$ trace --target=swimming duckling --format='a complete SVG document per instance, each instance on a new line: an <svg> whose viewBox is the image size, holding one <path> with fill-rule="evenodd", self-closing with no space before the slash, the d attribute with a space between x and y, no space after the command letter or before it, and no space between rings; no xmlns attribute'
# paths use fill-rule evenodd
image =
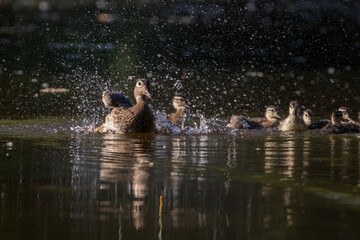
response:
<svg viewBox="0 0 360 240"><path fill-rule="evenodd" d="M175 124L179 123L180 122L185 118L186 114L186 109L191 107L187 105L185 100L185 96L177 93L177 94L174 95L172 102L174 109L175 107L176 112L174 113L172 113L167 116L168 120Z"/></svg>
<svg viewBox="0 0 360 240"><path fill-rule="evenodd" d="M341 107L337 110L341 112L343 117L342 119L342 123L355 123L355 121L353 121L351 116L350 111L347 107Z"/></svg>
<svg viewBox="0 0 360 240"><path fill-rule="evenodd" d="M333 112L331 116L331 123L328 123L326 126L321 129L321 132L328 133L338 134L345 133L359 133L360 131L360 124L347 122L343 123L344 122L344 118L343 112L338 109Z"/></svg>
<svg viewBox="0 0 360 240"><path fill-rule="evenodd" d="M298 103L295 101L291 101L289 107L289 114L287 118L283 120L279 123L278 130L283 131L303 131L307 130L307 126L305 124L303 120L299 115L300 110L299 107Z"/></svg>
<svg viewBox="0 0 360 240"><path fill-rule="evenodd" d="M279 122L279 120L283 119L279 114L279 110L277 107L273 106L269 106L266 108L265 115L265 119L264 117L256 118L250 118L249 121L259 123L262 127L266 128L271 127L276 127Z"/></svg>
<svg viewBox="0 0 360 240"><path fill-rule="evenodd" d="M238 115L232 115L230 119L230 123L227 124L226 127L227 128L247 129L251 128L250 127L249 121L246 117Z"/></svg>
<svg viewBox="0 0 360 240"><path fill-rule="evenodd" d="M305 109L303 113L303 120L306 126L310 129L320 129L327 125L330 121L328 120L322 120L318 122L314 122L313 117L313 113L311 109Z"/></svg>
<svg viewBox="0 0 360 240"><path fill-rule="evenodd" d="M105 123L101 126L95 129L94 132L106 132L129 133L155 133L156 131L155 125L154 116L149 106L146 102L146 98L152 98L150 91L150 81L143 79L139 79L136 84L134 91L134 96L136 100L136 104L131 107L125 107L119 106L114 108L112 112L106 116Z"/></svg>
<svg viewBox="0 0 360 240"><path fill-rule="evenodd" d="M113 108L118 107L128 108L133 106L129 100L128 97L127 99L123 93L117 93L106 91L104 91L102 95L102 100L105 106Z"/></svg>

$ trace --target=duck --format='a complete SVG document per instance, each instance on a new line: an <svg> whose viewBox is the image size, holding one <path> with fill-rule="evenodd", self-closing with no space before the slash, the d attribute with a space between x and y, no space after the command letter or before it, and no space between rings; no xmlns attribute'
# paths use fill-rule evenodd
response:
<svg viewBox="0 0 360 240"><path fill-rule="evenodd" d="M192 108L190 106L186 104L185 96L181 94L177 93L176 93L173 98L172 100L172 104L176 111L177 112L172 113L167 115L167 119L174 124L177 124L181 122L186 116L186 111L188 108Z"/></svg>
<svg viewBox="0 0 360 240"><path fill-rule="evenodd" d="M279 113L279 109L275 106L271 105L267 107L265 113L265 117L251 118L248 120L251 122L259 123L262 127L266 128L275 127L278 125L279 121L283 119L280 115Z"/></svg>
<svg viewBox="0 0 360 240"><path fill-rule="evenodd" d="M244 116L238 115L233 115L230 117L230 121L226 126L226 128L246 129L250 129L251 128L249 120ZM258 127L261 127L260 123L259 125L258 123ZM253 127L255 127L254 125Z"/></svg>
<svg viewBox="0 0 360 240"><path fill-rule="evenodd" d="M323 120L316 122L314 122L313 113L314 112L310 109L305 109L303 113L303 120L306 126L310 129L320 129L327 125L330 121L331 120Z"/></svg>
<svg viewBox="0 0 360 240"><path fill-rule="evenodd" d="M105 98L104 104L113 107L112 112L106 116L104 124L94 130L94 132L107 133L105 132L126 133L156 133L155 120L153 113L150 107L147 103L147 98L152 99L153 97L150 91L150 81L143 78L137 80L134 90L134 96L137 104L131 106L127 104L124 106L117 104L111 94L103 94ZM121 99L124 97L120 97L117 94L115 99ZM130 100L123 100L126 103Z"/></svg>
<svg viewBox="0 0 360 240"><path fill-rule="evenodd" d="M303 120L299 115L300 111L298 102L296 101L291 101L289 105L289 114L287 118L281 121L280 122L278 126L278 130L283 131L304 131L308 129Z"/></svg>
<svg viewBox="0 0 360 240"><path fill-rule="evenodd" d="M359 133L360 131L360 124L356 123L346 122L344 124L344 116L343 112L338 109L334 111L333 110L331 117L331 122L321 129L321 132L334 134L349 133Z"/></svg>
<svg viewBox="0 0 360 240"><path fill-rule="evenodd" d="M355 122L352 118L350 112L350 110L346 107L341 107L337 110L340 112L341 112L343 117L342 118L341 122L344 123L355 123Z"/></svg>

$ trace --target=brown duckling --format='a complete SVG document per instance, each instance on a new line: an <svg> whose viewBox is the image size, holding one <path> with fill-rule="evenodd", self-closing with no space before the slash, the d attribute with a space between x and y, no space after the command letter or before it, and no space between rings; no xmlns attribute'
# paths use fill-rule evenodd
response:
<svg viewBox="0 0 360 240"><path fill-rule="evenodd" d="M230 119L230 123L227 124L226 127L227 128L247 129L251 128L250 127L249 121L246 117L238 115L232 115Z"/></svg>
<svg viewBox="0 0 360 240"><path fill-rule="evenodd" d="M303 113L303 120L306 126L310 129L320 129L327 125L330 121L328 120L322 120L318 122L314 122L313 115L313 113L311 109L305 109Z"/></svg>
<svg viewBox="0 0 360 240"><path fill-rule="evenodd" d="M128 97L127 99L123 93L117 93L106 91L104 91L102 95L102 100L105 106L113 108L118 107L128 108L133 106L129 100Z"/></svg>
<svg viewBox="0 0 360 240"><path fill-rule="evenodd" d="M354 122L351 116L350 111L347 107L341 107L337 110L340 112L341 112L343 117L342 118L342 123L355 123L355 120Z"/></svg>
<svg viewBox="0 0 360 240"><path fill-rule="evenodd" d="M150 81L145 79L139 79L136 84L134 91L134 96L136 100L136 104L131 107L125 107L119 106L114 108L112 112L106 116L105 123L101 126L95 129L94 132L106 132L129 133L155 133L156 131L155 125L154 116L149 106L146 101L147 98L152 98L150 91Z"/></svg>
<svg viewBox="0 0 360 240"><path fill-rule="evenodd" d="M360 124L348 122L342 123L344 122L344 118L343 112L338 109L333 112L331 116L331 122L321 129L322 132L327 133L337 134L346 133L359 133L360 131Z"/></svg>
<svg viewBox="0 0 360 240"><path fill-rule="evenodd" d="M172 102L172 104L176 111L175 113L172 113L167 116L168 120L175 124L179 123L180 122L185 118L186 114L186 109L191 107L186 104L185 96L177 93L177 94L174 95Z"/></svg>
<svg viewBox="0 0 360 240"><path fill-rule="evenodd" d="M303 131L307 130L307 126L305 124L303 120L299 115L300 110L299 107L298 103L295 101L291 101L289 107L289 114L287 118L283 120L279 123L278 130L283 131Z"/></svg>
<svg viewBox="0 0 360 240"><path fill-rule="evenodd" d="M280 120L284 119L280 116L279 111L280 110L276 107L271 105L266 108L265 115L265 119L264 117L256 118L250 118L249 121L252 122L259 123L262 127L266 128L271 127L276 127L279 122L279 120Z"/></svg>

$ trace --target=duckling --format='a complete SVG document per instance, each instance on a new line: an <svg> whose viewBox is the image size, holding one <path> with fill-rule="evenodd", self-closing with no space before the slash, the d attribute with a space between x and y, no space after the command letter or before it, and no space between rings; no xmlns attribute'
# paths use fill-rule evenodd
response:
<svg viewBox="0 0 360 240"><path fill-rule="evenodd" d="M123 93L117 93L106 91L105 90L102 94L102 100L105 106L113 108L118 107L128 108L133 106L129 100L128 97L127 99Z"/></svg>
<svg viewBox="0 0 360 240"><path fill-rule="evenodd" d="M342 123L347 123L347 122L351 123L355 123L355 121L353 121L351 117L350 110L346 107L341 107L337 110L341 112L343 116L342 121Z"/></svg>
<svg viewBox="0 0 360 240"><path fill-rule="evenodd" d="M305 109L303 113L303 120L306 126L310 129L320 129L327 125L330 121L328 120L322 120L318 122L314 122L313 117L313 113L311 109Z"/></svg>
<svg viewBox="0 0 360 240"><path fill-rule="evenodd" d="M259 123L262 127L266 128L271 127L276 127L278 124L280 122L278 121L283 119L279 114L279 109L276 107L271 105L266 108L265 115L265 119L264 117L256 118L250 118L249 121Z"/></svg>
<svg viewBox="0 0 360 240"><path fill-rule="evenodd" d="M250 127L249 121L246 117L238 115L232 115L230 119L230 123L227 124L226 127L227 128L247 129L251 128Z"/></svg>
<svg viewBox="0 0 360 240"><path fill-rule="evenodd" d="M333 112L331 116L331 122L321 129L321 132L328 133L338 134L345 133L359 133L360 131L360 124L356 123L347 122L343 123L344 121L344 116L343 112L338 109Z"/></svg>
<svg viewBox="0 0 360 240"><path fill-rule="evenodd" d="M279 123L278 130L283 131L303 131L307 130L307 126L305 124L303 120L299 115L299 106L297 102L295 101L291 101L289 107L289 114L287 118L283 120Z"/></svg>
<svg viewBox="0 0 360 240"><path fill-rule="evenodd" d="M150 91L150 81L145 79L139 79L136 84L134 91L134 96L136 100L136 104L131 107L127 107L119 106L115 107L114 103L109 104L114 107L113 111L105 117L105 123L101 126L95 129L94 132L105 132L128 133L154 133L156 132L154 116L149 106L146 101L146 98L152 98Z"/></svg>
<svg viewBox="0 0 360 240"><path fill-rule="evenodd" d="M186 114L186 109L191 107L187 105L185 100L185 96L177 93L177 94L174 95L172 102L174 109L175 107L176 112L174 113L172 113L167 116L168 120L175 124L179 123L180 122L185 118Z"/></svg>

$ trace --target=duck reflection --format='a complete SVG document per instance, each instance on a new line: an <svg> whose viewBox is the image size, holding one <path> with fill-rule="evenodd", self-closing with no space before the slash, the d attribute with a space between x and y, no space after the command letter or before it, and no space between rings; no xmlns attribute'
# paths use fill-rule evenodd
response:
<svg viewBox="0 0 360 240"><path fill-rule="evenodd" d="M349 151L352 147L352 138L342 137L331 135L329 138L330 143L331 174L332 178L333 178L339 175L339 172L342 179L345 180L349 178L348 173L350 167L351 167L350 163L351 155ZM337 169L340 167L341 165L341 169Z"/></svg>
<svg viewBox="0 0 360 240"><path fill-rule="evenodd" d="M101 189L109 189L112 184L117 183L123 184L127 187L132 199L130 208L133 223L136 229L144 228L145 223L145 214L144 209L145 199L148 194L148 183L150 174L148 169L151 164L150 160L153 152L152 143L154 137L150 135L139 135L129 136L114 134L107 134L103 136L104 146L101 151L100 170L100 175Z"/></svg>
<svg viewBox="0 0 360 240"><path fill-rule="evenodd" d="M264 157L265 162L264 163L265 173L269 174L275 172L277 166L280 167L278 172L290 178L293 178L295 160L297 156L296 147L296 143L294 139L290 138L286 141L282 142L277 141L272 137L268 137L264 144L264 150L265 148Z"/></svg>
<svg viewBox="0 0 360 240"><path fill-rule="evenodd" d="M96 165L98 185L92 187L100 189L94 200L99 200L102 223L115 225L118 218L118 234L133 232L140 233L156 229L156 234L153 238L165 239L169 232L174 233L185 228L188 232L205 231L216 239L227 239L234 238L234 233L227 230L229 226L237 229L243 227L250 233L255 233L273 228L280 224L287 227L296 227L302 220L299 208L310 203L313 198L307 196L322 194L327 188L324 183L352 181L351 185L357 185L359 180L359 160L358 156L359 142L355 136L322 136L320 140L306 133L300 137L291 134L284 136L275 135L256 137L235 138L206 136L142 136L104 135L97 145L100 158ZM92 162L88 159L82 163L87 165ZM243 234L239 233L237 237L247 238Z"/></svg>

